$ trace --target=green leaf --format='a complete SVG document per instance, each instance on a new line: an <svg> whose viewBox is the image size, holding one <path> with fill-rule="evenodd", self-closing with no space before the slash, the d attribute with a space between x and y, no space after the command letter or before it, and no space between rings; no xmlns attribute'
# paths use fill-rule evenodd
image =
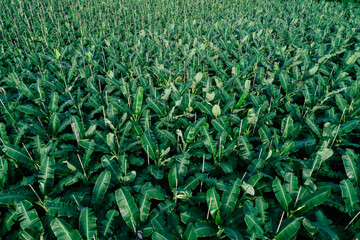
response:
<svg viewBox="0 0 360 240"><path fill-rule="evenodd" d="M164 117L166 114L163 108L153 100L149 97L147 97L146 101L150 108L154 110L159 116Z"/></svg>
<svg viewBox="0 0 360 240"><path fill-rule="evenodd" d="M95 143L94 139L92 139L86 149L84 158L83 159L83 164L85 169L87 169L88 166L91 159L91 156L93 152L95 147Z"/></svg>
<svg viewBox="0 0 360 240"><path fill-rule="evenodd" d="M81 236L77 230L72 230L69 224L64 220L62 219L56 218L51 221L51 228L58 240L78 240L82 239Z"/></svg>
<svg viewBox="0 0 360 240"><path fill-rule="evenodd" d="M107 170L111 172L111 177L113 180L117 180L118 183L122 182L122 176L120 170L120 166L116 163L114 159L111 159L106 156L103 156L101 160L102 166L107 169Z"/></svg>
<svg viewBox="0 0 360 240"><path fill-rule="evenodd" d="M167 233L154 232L152 235L152 240L172 240L173 238L172 236L165 234Z"/></svg>
<svg viewBox="0 0 360 240"><path fill-rule="evenodd" d="M142 144L143 148L152 160L157 161L158 159L159 150L154 138L153 139L152 134L150 130L146 130L142 136Z"/></svg>
<svg viewBox="0 0 360 240"><path fill-rule="evenodd" d="M306 123L309 127L317 136L317 137L321 138L321 132L317 125L309 118L307 117L305 120Z"/></svg>
<svg viewBox="0 0 360 240"><path fill-rule="evenodd" d="M224 227L224 231L227 237L232 240L242 240L243 238L241 234L236 230L232 228L228 227Z"/></svg>
<svg viewBox="0 0 360 240"><path fill-rule="evenodd" d="M60 121L59 117L57 113L53 113L50 119L49 124L50 133L52 137L56 137L57 134L60 126Z"/></svg>
<svg viewBox="0 0 360 240"><path fill-rule="evenodd" d="M184 233L184 239L187 240L197 240L197 237L194 226L192 225L194 224L189 224L186 229Z"/></svg>
<svg viewBox="0 0 360 240"><path fill-rule="evenodd" d="M338 136L343 136L345 134L350 132L355 129L358 125L360 121L360 120L352 120L350 121L340 125L339 131L338 132Z"/></svg>
<svg viewBox="0 0 360 240"><path fill-rule="evenodd" d="M182 190L183 189L191 191L193 190L199 185L200 181L203 181L204 179L204 175L202 174L196 174L196 177L192 176L187 179L182 186Z"/></svg>
<svg viewBox="0 0 360 240"><path fill-rule="evenodd" d="M1 222L2 226L0 228L0 236L2 236L2 234L7 232L11 230L11 228L17 220L18 219L18 215L16 209L11 208L4 214L6 215L2 216L2 220Z"/></svg>
<svg viewBox="0 0 360 240"><path fill-rule="evenodd" d="M16 161L27 164L32 164L33 161L24 153L19 149L17 147L5 144L4 144L2 149L7 156L15 160Z"/></svg>
<svg viewBox="0 0 360 240"><path fill-rule="evenodd" d="M135 116L140 116L141 111L142 107L143 97L143 92L144 90L142 86L140 86L139 88L138 86L136 93L133 105L133 112L137 115Z"/></svg>
<svg viewBox="0 0 360 240"><path fill-rule="evenodd" d="M119 217L119 212L113 209L110 209L106 214L106 219L101 222L100 229L104 237L105 236L108 234L113 234L113 232L115 221L115 219L118 215Z"/></svg>
<svg viewBox="0 0 360 240"><path fill-rule="evenodd" d="M293 219L288 219L286 220L282 223L282 227L278 234L275 237L276 240L285 240L292 239L297 233L301 225L301 223L299 219L297 218Z"/></svg>
<svg viewBox="0 0 360 240"><path fill-rule="evenodd" d="M202 72L198 72L195 76L194 78L196 82L197 83L198 83L202 80L203 76L203 73Z"/></svg>
<svg viewBox="0 0 360 240"><path fill-rule="evenodd" d="M260 235L263 235L264 231L256 217L255 218L254 214L246 214L244 219L246 224L250 230L254 228L255 232Z"/></svg>
<svg viewBox="0 0 360 240"><path fill-rule="evenodd" d="M346 107L347 107L347 103L345 99L343 98L342 94L339 93L335 95L336 103L339 108L342 111L340 112L344 112Z"/></svg>
<svg viewBox="0 0 360 240"><path fill-rule="evenodd" d="M347 175L350 180L355 180L356 183L360 182L359 181L359 175L358 168L356 164L356 159L358 159L358 155L356 154L355 153L353 149L346 149L346 151L345 155L342 156L343 163L345 168L345 171Z"/></svg>
<svg viewBox="0 0 360 240"><path fill-rule="evenodd" d="M305 213L315 207L322 204L324 201L328 200L331 190L330 188L325 188L318 190L313 193L306 196L299 200L297 204L298 208L293 212L299 212L299 214L304 213Z"/></svg>
<svg viewBox="0 0 360 240"><path fill-rule="evenodd" d="M211 224L207 222L198 222L196 223L195 224L195 232L198 238L199 237L208 237L212 236L216 234L218 230Z"/></svg>
<svg viewBox="0 0 360 240"><path fill-rule="evenodd" d="M253 160L254 154L256 153L254 153L252 145L249 143L247 138L243 136L241 136L238 138L241 152L241 156L246 160Z"/></svg>
<svg viewBox="0 0 360 240"><path fill-rule="evenodd" d="M345 202L345 206L348 213L351 214L359 209L359 199L353 185L349 179L345 179L347 180L342 180L340 183L341 193L342 191L342 197Z"/></svg>
<svg viewBox="0 0 360 240"><path fill-rule="evenodd" d="M17 108L17 109L22 112L26 114L38 116L44 116L43 112L37 109L35 106L31 105L22 105Z"/></svg>
<svg viewBox="0 0 360 240"><path fill-rule="evenodd" d="M306 179L310 178L313 172L319 168L323 162L330 158L333 154L334 153L332 149L324 148L325 149L320 149L316 154L315 159L311 159L309 162L308 166L311 166L311 170L310 168L305 168L303 171L303 177Z"/></svg>
<svg viewBox="0 0 360 240"><path fill-rule="evenodd" d="M44 158L43 156L42 162L40 168L41 173L40 171L39 187L42 193L42 194L46 195L46 194L51 186L52 188L54 181L54 173L55 159L52 157L45 156Z"/></svg>
<svg viewBox="0 0 360 240"><path fill-rule="evenodd" d="M263 197L257 197L255 201L256 201L256 207L258 214L258 218L261 224L264 226L268 218L266 210L269 208L269 204L265 201Z"/></svg>
<svg viewBox="0 0 360 240"><path fill-rule="evenodd" d="M0 204L13 204L17 202L21 202L22 201L27 200L31 202L36 202L37 200L37 199L33 192L25 191L27 192L22 191L14 190L16 191L4 192L0 192Z"/></svg>
<svg viewBox="0 0 360 240"><path fill-rule="evenodd" d="M97 237L97 229L96 220L95 216L93 212L90 208L86 207L87 208L83 208L80 213L79 224L79 228L80 232L87 240L96 239Z"/></svg>
<svg viewBox="0 0 360 240"><path fill-rule="evenodd" d="M8 168L8 163L6 159L1 157L0 158L0 190L2 189L5 184L7 180Z"/></svg>
<svg viewBox="0 0 360 240"><path fill-rule="evenodd" d="M57 200L51 200L45 199L44 203L46 208L47 208L49 214L59 217L61 216L74 217L78 217L79 215L79 210L77 206L61 201L61 202Z"/></svg>
<svg viewBox="0 0 360 240"><path fill-rule="evenodd" d="M288 91L289 93L289 85L290 85L289 81L289 77L285 72L281 72L279 75L281 85L287 95Z"/></svg>
<svg viewBox="0 0 360 240"><path fill-rule="evenodd" d="M213 116L212 111L212 109L211 109L209 104L205 103L195 102L195 104L197 107L198 108L202 111L209 115L209 116Z"/></svg>
<svg viewBox="0 0 360 240"><path fill-rule="evenodd" d="M204 126L202 126L201 129L202 135L203 135L205 139L204 138L204 143L209 152L214 156L215 156L217 151L216 146L216 144L212 137L208 131L208 129Z"/></svg>
<svg viewBox="0 0 360 240"><path fill-rule="evenodd" d="M52 92L50 101L48 107L48 109L52 111L53 112L55 112L58 108L59 96L58 92L54 91L55 92Z"/></svg>
<svg viewBox="0 0 360 240"><path fill-rule="evenodd" d="M247 96L249 92L245 90L242 94L235 107L236 109L240 108Z"/></svg>
<svg viewBox="0 0 360 240"><path fill-rule="evenodd" d="M126 188L122 187L115 192L115 196L117 204L120 210L121 215L127 225L135 232L138 224L140 220L139 211L138 207L137 207L135 202L134 199Z"/></svg>
<svg viewBox="0 0 360 240"><path fill-rule="evenodd" d="M175 164L170 170L169 172L168 179L169 185L171 190L172 189L173 189L177 187L178 181L177 167Z"/></svg>
<svg viewBox="0 0 360 240"><path fill-rule="evenodd" d="M104 196L107 190L110 183L111 177L111 172L109 171L103 171L99 176L96 181L95 185L93 189L92 200L91 199L92 204L100 203Z"/></svg>
<svg viewBox="0 0 360 240"><path fill-rule="evenodd" d="M281 181L276 177L274 181L273 182L272 186L276 197L283 209L288 210L288 207L290 203L292 200L285 188L281 185Z"/></svg>
<svg viewBox="0 0 360 240"><path fill-rule="evenodd" d="M19 217L20 223L21 228L25 230L26 229L32 229L36 231L38 231L42 233L44 232L44 229L39 217L38 214L35 209L29 209L32 208L32 204L29 201L25 200L16 204L16 207L17 213Z"/></svg>
<svg viewBox="0 0 360 240"><path fill-rule="evenodd" d="M345 65L351 65L355 63L360 56L360 51L358 52L353 52L353 53L348 55L348 56L345 60Z"/></svg>
<svg viewBox="0 0 360 240"><path fill-rule="evenodd" d="M145 222L147 219L149 215L151 202L150 201L150 197L148 193L146 192L143 194L139 195L137 202L137 203L139 207L140 220L141 222Z"/></svg>
<svg viewBox="0 0 360 240"><path fill-rule="evenodd" d="M285 185L286 189L290 196L295 198L298 192L298 188L297 183L298 185L298 179L294 173L290 172L289 172L285 174L285 181L286 181Z"/></svg>
<svg viewBox="0 0 360 240"><path fill-rule="evenodd" d="M221 115L221 109L219 105L214 105L212 108L212 113L215 117L216 118Z"/></svg>
<svg viewBox="0 0 360 240"><path fill-rule="evenodd" d="M220 200L220 196L217 193L215 189L216 188L212 188L207 191L206 198L207 203L210 213L214 219L215 219L217 212L220 210L221 204L219 200Z"/></svg>

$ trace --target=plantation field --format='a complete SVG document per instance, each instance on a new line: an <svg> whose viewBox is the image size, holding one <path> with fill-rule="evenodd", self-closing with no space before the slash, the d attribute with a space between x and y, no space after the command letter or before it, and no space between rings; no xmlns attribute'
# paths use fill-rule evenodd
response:
<svg viewBox="0 0 360 240"><path fill-rule="evenodd" d="M305 0L272 1L220 0L117 0L42 0L0 0L0 160L0 239L54 239L67 240L124 239L183 240L208 239L360 239L360 4Z"/></svg>

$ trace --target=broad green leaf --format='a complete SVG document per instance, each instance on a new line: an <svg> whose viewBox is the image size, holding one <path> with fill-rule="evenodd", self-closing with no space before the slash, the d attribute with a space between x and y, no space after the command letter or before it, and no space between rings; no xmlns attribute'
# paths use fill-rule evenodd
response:
<svg viewBox="0 0 360 240"><path fill-rule="evenodd" d="M36 231L38 231L42 233L44 232L44 229L39 217L38 214L35 209L31 209L32 205L29 201L25 200L16 204L16 210L19 217L20 223L21 228L25 230L26 229L32 229Z"/></svg>
<svg viewBox="0 0 360 240"><path fill-rule="evenodd" d="M217 151L216 146L216 144L212 137L208 131L208 129L204 126L202 126L201 129L202 134L204 137L204 143L209 152L214 156L215 156Z"/></svg>
<svg viewBox="0 0 360 240"><path fill-rule="evenodd" d="M11 229L11 228L17 220L18 219L18 215L16 209L11 208L4 214L6 215L2 216L2 220L1 222L2 226L0 228L0 236L4 233L10 231Z"/></svg>
<svg viewBox="0 0 360 240"><path fill-rule="evenodd" d="M244 219L246 224L250 230L254 228L255 232L260 235L263 235L264 233L264 231L259 222L255 216L254 214L245 214L245 218Z"/></svg>
<svg viewBox="0 0 360 240"><path fill-rule="evenodd" d="M147 219L149 215L151 202L150 201L150 197L148 193L146 191L144 194L140 194L137 201L137 204L139 207L140 220L141 222L145 222Z"/></svg>
<svg viewBox="0 0 360 240"><path fill-rule="evenodd" d="M2 147L2 149L7 156L15 160L16 161L27 164L32 164L33 161L24 153L19 149L17 147L5 144Z"/></svg>
<svg viewBox="0 0 360 240"><path fill-rule="evenodd" d="M281 72L279 75L281 85L285 92L287 94L289 91L290 86L289 77L285 72Z"/></svg>
<svg viewBox="0 0 360 240"><path fill-rule="evenodd" d="M164 117L166 114L163 108L157 103L149 97L147 97L146 101L150 108L154 110L159 116Z"/></svg>
<svg viewBox="0 0 360 240"><path fill-rule="evenodd" d="M45 114L42 111L38 110L36 106L30 105L22 105L17 108L17 109L22 112L26 114L38 116L42 116Z"/></svg>
<svg viewBox="0 0 360 240"><path fill-rule="evenodd" d="M288 219L284 221L283 220L282 227L279 232L275 237L276 240L285 240L292 239L297 233L301 225L301 223L299 219L297 218L293 219Z"/></svg>
<svg viewBox="0 0 360 240"><path fill-rule="evenodd" d="M115 191L115 198L120 211L122 217L127 225L135 232L136 232L137 226L138 225L140 220L139 211L134 199L126 188L123 187Z"/></svg>
<svg viewBox="0 0 360 240"><path fill-rule="evenodd" d="M353 54L349 54L347 59L345 59L345 64L347 65L351 65L355 63L360 56L360 51L356 51L356 52L351 53Z"/></svg>
<svg viewBox="0 0 360 240"><path fill-rule="evenodd" d="M306 213L308 211L317 206L322 204L324 201L328 200L328 198L331 192L331 189L329 188L325 188L318 190L300 199L297 204L297 208L294 212Z"/></svg>
<svg viewBox="0 0 360 240"><path fill-rule="evenodd" d="M208 190L206 196L206 200L209 210L208 210L214 219L215 219L217 212L220 210L221 204L219 200L220 200L220 197L216 191L215 188L212 188Z"/></svg>
<svg viewBox="0 0 360 240"><path fill-rule="evenodd" d="M170 170L169 172L168 179L169 185L171 190L172 189L177 188L178 183L178 179L177 168L175 164Z"/></svg>
<svg viewBox="0 0 360 240"><path fill-rule="evenodd" d="M78 207L69 203L63 202L64 201L50 200L46 199L44 202L45 206L47 209L49 214L59 217L61 216L72 217L78 217L80 213Z"/></svg>
<svg viewBox="0 0 360 240"><path fill-rule="evenodd" d="M343 98L342 94L336 94L335 97L337 106L338 106L342 113L343 111L344 113L346 106L347 108L347 103L345 99Z"/></svg>
<svg viewBox="0 0 360 240"><path fill-rule="evenodd" d="M55 112L58 108L59 96L58 92L54 91L55 92L52 92L50 101L48 107L48 109L52 111L53 112Z"/></svg>
<svg viewBox="0 0 360 240"><path fill-rule="evenodd" d="M350 121L340 125L339 131L338 132L338 136L343 136L345 134L350 132L356 128L359 124L360 120L352 120Z"/></svg>
<svg viewBox="0 0 360 240"><path fill-rule="evenodd" d="M202 174L196 174L195 177L193 176L190 177L183 183L182 188L183 189L191 191L193 190L199 185L200 181L203 181L204 179L204 175Z"/></svg>
<svg viewBox="0 0 360 240"><path fill-rule="evenodd" d="M58 240L80 240L82 239L81 236L77 230L72 230L69 224L64 220L59 218L56 218L51 221L51 228Z"/></svg>
<svg viewBox="0 0 360 240"><path fill-rule="evenodd" d="M113 209L110 209L106 214L106 219L101 222L100 229L104 237L105 236L108 234L113 234L114 227L115 221L117 216L119 216L119 212Z"/></svg>
<svg viewBox="0 0 360 240"><path fill-rule="evenodd" d="M35 202L38 200L33 192L26 191L21 191L15 190L17 191L1 192L0 193L0 204L12 204L26 200L30 201L31 202Z"/></svg>
<svg viewBox="0 0 360 240"><path fill-rule="evenodd" d="M195 224L195 232L198 238L199 237L208 237L212 236L216 234L218 230L211 224L207 222L198 222L196 223Z"/></svg>
<svg viewBox="0 0 360 240"><path fill-rule="evenodd" d="M285 174L285 181L286 181L285 185L286 189L290 196L295 198L298 192L298 179L294 173L290 172L289 172Z"/></svg>
<svg viewBox="0 0 360 240"><path fill-rule="evenodd" d="M216 118L221 115L221 109L219 105L214 105L212 108L212 113L215 117Z"/></svg>
<svg viewBox="0 0 360 240"><path fill-rule="evenodd" d="M39 187L42 193L42 194L46 195L50 187L52 187L54 182L54 173L55 159L52 157L45 156L44 158L43 156L42 162L40 168L39 183Z"/></svg>
<svg viewBox="0 0 360 240"><path fill-rule="evenodd" d="M289 205L292 200L287 191L285 187L283 187L280 180L276 177L274 181L273 182L272 186L276 197L283 209L288 210Z"/></svg>
<svg viewBox="0 0 360 240"><path fill-rule="evenodd" d="M291 115L288 115L287 117L282 120L281 127L281 131L282 133L284 138L289 138L287 137L291 136L294 126L294 122L292 118L291 119Z"/></svg>
<svg viewBox="0 0 360 240"><path fill-rule="evenodd" d="M143 97L143 92L144 90L142 86L139 86L137 89L133 105L133 112L134 112L136 116L140 116L141 111L142 107Z"/></svg>
<svg viewBox="0 0 360 240"><path fill-rule="evenodd" d="M85 239L90 240L95 238L96 240L97 236L97 230L96 219L94 213L90 208L86 207L87 208L83 208L80 213L79 224L79 230L81 234L81 235L85 237Z"/></svg>
<svg viewBox="0 0 360 240"><path fill-rule="evenodd" d="M187 240L197 240L197 237L194 226L192 225L194 224L189 224L186 229L184 233L184 239Z"/></svg>
<svg viewBox="0 0 360 240"><path fill-rule="evenodd" d="M342 191L342 197L345 202L345 206L349 214L353 213L355 211L359 210L359 199L357 196L357 194L353 185L349 179L345 179L347 180L342 180L340 183L341 193Z"/></svg>
<svg viewBox="0 0 360 240"><path fill-rule="evenodd" d="M142 136L142 144L143 148L152 160L157 161L158 159L159 150L154 138L153 139L152 134L150 130L146 130Z"/></svg>
<svg viewBox="0 0 360 240"><path fill-rule="evenodd" d="M154 232L152 235L152 240L170 240L174 239L172 235L169 235L164 232Z"/></svg>
<svg viewBox="0 0 360 240"><path fill-rule="evenodd" d="M209 116L213 116L212 110L209 104L205 103L195 102L195 104L197 107L198 108L202 111L209 115Z"/></svg>
<svg viewBox="0 0 360 240"><path fill-rule="evenodd" d="M255 201L256 201L256 208L258 212L258 219L261 223L261 224L265 225L266 222L268 218L266 210L269 208L269 204L265 201L263 197L257 197Z"/></svg>
<svg viewBox="0 0 360 240"><path fill-rule="evenodd" d="M109 171L103 171L99 176L96 181L95 185L93 189L92 198L91 200L92 204L99 203L101 203L101 201L103 198L109 186L111 178L111 172Z"/></svg>
<svg viewBox="0 0 360 240"><path fill-rule="evenodd" d="M245 90L242 94L235 107L236 109L240 108L247 96L249 92Z"/></svg>
<svg viewBox="0 0 360 240"><path fill-rule="evenodd" d="M23 230L19 231L19 238L17 239L26 240L37 240L39 236L38 237L39 234L28 229L27 230Z"/></svg>
<svg viewBox="0 0 360 240"><path fill-rule="evenodd" d="M57 113L53 113L51 117L49 122L49 126L50 132L52 137L56 137L57 134L60 126L60 119Z"/></svg>
<svg viewBox="0 0 360 240"><path fill-rule="evenodd" d="M116 163L114 159L111 159L107 156L103 156L101 160L102 166L107 169L107 170L111 172L111 177L113 180L117 180L118 183L122 182L122 175L120 171L120 166Z"/></svg>
<svg viewBox="0 0 360 240"><path fill-rule="evenodd" d="M328 148L323 148L325 149L320 149L316 154L315 158L310 160L309 163L310 168L305 168L303 171L303 177L306 179L310 178L314 171L318 169L322 164L323 163L333 155L333 150Z"/></svg>
<svg viewBox="0 0 360 240"><path fill-rule="evenodd" d="M194 78L196 82L197 83L198 83L202 80L203 76L203 73L202 72L198 72L195 76Z"/></svg>
<svg viewBox="0 0 360 240"><path fill-rule="evenodd" d="M305 120L306 123L309 127L317 136L317 137L321 138L321 132L317 125L309 118L307 117Z"/></svg>
<svg viewBox="0 0 360 240"><path fill-rule="evenodd" d="M8 163L6 159L1 157L0 158L0 190L2 189L5 184L7 180L8 168Z"/></svg>
<svg viewBox="0 0 360 240"><path fill-rule="evenodd" d="M95 142L93 138L90 142L91 143L87 146L83 160L83 164L85 169L87 169L88 166L90 161L91 161L91 156L94 151L96 143L95 145Z"/></svg>
<svg viewBox="0 0 360 240"><path fill-rule="evenodd" d="M358 159L358 155L356 154L355 153L353 149L346 149L346 151L345 155L342 156L343 163L345 168L345 171L347 175L350 180L354 180L357 184L359 181L359 173L358 168L356 164L356 160Z"/></svg>
<svg viewBox="0 0 360 240"><path fill-rule="evenodd" d="M251 145L246 137L242 136L241 136L238 138L241 152L241 156L246 160L253 160L254 154L256 153L254 153L252 145Z"/></svg>
<svg viewBox="0 0 360 240"><path fill-rule="evenodd" d="M232 240L242 240L243 238L241 234L239 233L237 229L235 229L228 227L224 227L224 231L227 237Z"/></svg>

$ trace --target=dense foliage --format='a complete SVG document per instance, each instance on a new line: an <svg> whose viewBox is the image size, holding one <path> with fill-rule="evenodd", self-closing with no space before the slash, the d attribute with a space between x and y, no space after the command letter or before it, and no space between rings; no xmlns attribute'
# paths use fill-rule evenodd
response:
<svg viewBox="0 0 360 240"><path fill-rule="evenodd" d="M1 0L0 29L0 239L198 239L307 239L351 239L360 237L360 169L360 10L357 5L305 0L284 1L176 0L139 0L123 1L81 0L39 1Z"/></svg>

